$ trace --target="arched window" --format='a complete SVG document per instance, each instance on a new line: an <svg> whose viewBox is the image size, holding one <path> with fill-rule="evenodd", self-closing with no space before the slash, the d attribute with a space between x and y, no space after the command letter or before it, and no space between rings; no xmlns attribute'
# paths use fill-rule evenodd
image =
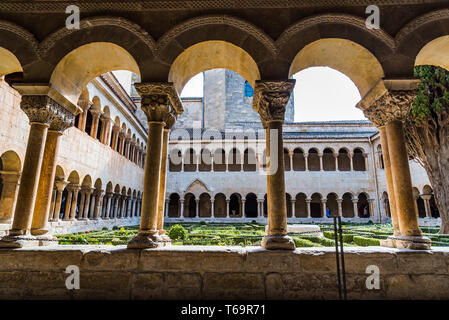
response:
<svg viewBox="0 0 449 320"><path fill-rule="evenodd" d="M214 171L218 172L222 172L226 171L226 160L225 151L222 149L217 149L214 154L213 162L214 170Z"/></svg>
<svg viewBox="0 0 449 320"><path fill-rule="evenodd" d="M205 193L204 193L200 195L199 200L199 216L202 217L211 217L211 198L209 194Z"/></svg>
<svg viewBox="0 0 449 320"><path fill-rule="evenodd" d="M244 152L244 157L243 170L246 171L256 171L256 158L255 153L253 149L246 149Z"/></svg>
<svg viewBox="0 0 449 320"><path fill-rule="evenodd" d="M355 150L354 148L353 161L353 169L356 171L366 171L365 158L365 157L362 150L358 148L356 148Z"/></svg>
<svg viewBox="0 0 449 320"><path fill-rule="evenodd" d="M336 170L335 165L335 159L334 154L332 150L328 148L325 148L323 152L323 160L322 158L323 164L323 170L326 171L334 171Z"/></svg>
<svg viewBox="0 0 449 320"><path fill-rule="evenodd" d="M211 170L211 152L207 149L202 149L201 151L201 155L199 167L199 171L204 172L212 171Z"/></svg>
<svg viewBox="0 0 449 320"><path fill-rule="evenodd" d="M196 152L192 149L188 149L185 154L184 159L184 171L189 172L193 172L197 170L197 159Z"/></svg>
<svg viewBox="0 0 449 320"><path fill-rule="evenodd" d="M290 157L289 150L285 148L284 149L284 169L285 171L289 171L291 170L290 161Z"/></svg>
<svg viewBox="0 0 449 320"><path fill-rule="evenodd" d="M322 217L322 205L321 201L322 197L319 193L314 193L311 198L310 208L311 210L311 217L314 218L318 218Z"/></svg>
<svg viewBox="0 0 449 320"><path fill-rule="evenodd" d="M178 194L176 193L172 194L171 194L169 198L168 211L168 216L171 217L179 217L180 213L179 210L179 202L180 198Z"/></svg>
<svg viewBox="0 0 449 320"><path fill-rule="evenodd" d="M241 205L242 207L241 197L239 194L233 193L230 198L229 209L229 216L232 217L236 217L241 215Z"/></svg>
<svg viewBox="0 0 449 320"><path fill-rule="evenodd" d="M318 153L319 152L315 149L311 149L309 150L308 161L308 167L309 171L320 171L320 159Z"/></svg>
<svg viewBox="0 0 449 320"><path fill-rule="evenodd" d="M245 217L249 218L251 217L256 218L258 213L258 209L257 196L253 193L248 193L250 194L246 195L245 210Z"/></svg>
<svg viewBox="0 0 449 320"><path fill-rule="evenodd" d="M216 195L215 194L214 211L214 217L219 218L226 218L227 214L226 209L226 197L224 194L220 193Z"/></svg>
<svg viewBox="0 0 449 320"><path fill-rule="evenodd" d="M300 148L296 148L293 153L293 170L296 171L305 171L305 162L304 153Z"/></svg>
<svg viewBox="0 0 449 320"><path fill-rule="evenodd" d="M180 150L178 149L173 149L170 151L169 158L169 171L174 172L180 172L182 168L182 154Z"/></svg>
<svg viewBox="0 0 449 320"><path fill-rule="evenodd" d="M295 212L296 217L300 217L307 218L307 203L306 201L307 197L304 193L300 193L296 195Z"/></svg>
<svg viewBox="0 0 449 320"><path fill-rule="evenodd" d="M252 87L251 86L248 81L245 81L244 86L244 96L248 98L253 97L254 91Z"/></svg>
<svg viewBox="0 0 449 320"><path fill-rule="evenodd" d="M234 148L230 151L229 155L228 164L228 170L234 172L242 171L241 170L241 163L242 165L241 156L239 150L235 148Z"/></svg>
<svg viewBox="0 0 449 320"><path fill-rule="evenodd" d="M341 171L350 171L351 169L350 160L348 152L346 149L341 149L339 150L338 159L338 170Z"/></svg>
<svg viewBox="0 0 449 320"><path fill-rule="evenodd" d="M353 201L353 197L351 193L345 193L342 198L343 199L342 204L342 213L343 217L349 218L355 216L354 209Z"/></svg>

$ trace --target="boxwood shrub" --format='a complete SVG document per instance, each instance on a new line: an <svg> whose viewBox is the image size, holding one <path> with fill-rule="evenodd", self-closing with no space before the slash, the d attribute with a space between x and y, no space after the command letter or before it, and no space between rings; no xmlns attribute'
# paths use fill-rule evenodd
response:
<svg viewBox="0 0 449 320"><path fill-rule="evenodd" d="M378 239L363 237L359 236L355 236L354 235L353 240L357 245L362 246L379 246L380 244L380 240Z"/></svg>

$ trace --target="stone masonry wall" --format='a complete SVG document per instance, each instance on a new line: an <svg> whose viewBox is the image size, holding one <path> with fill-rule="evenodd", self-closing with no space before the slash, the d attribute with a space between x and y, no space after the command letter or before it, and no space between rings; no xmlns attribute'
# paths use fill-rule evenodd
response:
<svg viewBox="0 0 449 320"><path fill-rule="evenodd" d="M288 300L305 299L338 299L334 248L301 248L293 252L269 251L259 247L200 247L176 246L150 250L128 250L123 247L103 246L66 246L62 246L9 250L0 250L0 299L181 299L282 299ZM347 277L348 299L449 299L449 249L434 249L430 251L414 251L372 247L359 248L347 248L345 254ZM70 264L80 267L80 290L66 290L65 282L68 276L65 271ZM380 290L368 290L365 283L368 276L365 269L371 265L379 266L380 273Z"/></svg>

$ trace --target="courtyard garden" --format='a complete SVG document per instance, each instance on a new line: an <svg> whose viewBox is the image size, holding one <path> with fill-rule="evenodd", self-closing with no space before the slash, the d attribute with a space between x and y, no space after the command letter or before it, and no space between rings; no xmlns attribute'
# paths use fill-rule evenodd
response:
<svg viewBox="0 0 449 320"><path fill-rule="evenodd" d="M217 245L258 246L265 233L265 225L255 223L241 223L225 224L200 222L196 223L166 224L165 228L172 240L172 245ZM115 228L110 230L83 232L56 236L60 245L77 244L89 244L98 245L102 244L113 245L125 245L137 234L138 226ZM379 246L381 240L393 234L392 224L355 224L343 222L342 230L343 234L342 238L345 246ZM330 247L335 246L333 224L320 224L322 236L311 235L306 233L289 233L297 247ZM449 246L449 235L439 235L439 227L421 227L424 235L430 238L433 246Z"/></svg>

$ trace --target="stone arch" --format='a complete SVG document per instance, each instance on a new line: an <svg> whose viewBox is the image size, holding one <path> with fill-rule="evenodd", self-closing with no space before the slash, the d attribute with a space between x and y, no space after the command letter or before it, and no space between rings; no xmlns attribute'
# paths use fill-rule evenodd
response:
<svg viewBox="0 0 449 320"><path fill-rule="evenodd" d="M284 170L286 171L290 171L292 170L290 160L290 153L288 148L284 148L283 152L284 164Z"/></svg>
<svg viewBox="0 0 449 320"><path fill-rule="evenodd" d="M227 216L226 207L227 207L226 202L226 197L223 193L219 193L215 195L214 200L215 198L214 205L214 217L217 218L224 218Z"/></svg>
<svg viewBox="0 0 449 320"><path fill-rule="evenodd" d="M258 205L257 198L256 194L252 193L248 193L245 197L245 217L248 218L257 218L258 214Z"/></svg>
<svg viewBox="0 0 449 320"><path fill-rule="evenodd" d="M365 192L361 192L358 196L357 206L358 212L357 211L357 216L363 218L369 218L371 215L369 203L368 201L369 197Z"/></svg>
<svg viewBox="0 0 449 320"><path fill-rule="evenodd" d="M173 193L169 196L168 213L168 217L170 217L175 218L180 217L180 206L179 204L180 198L179 194L175 193Z"/></svg>
<svg viewBox="0 0 449 320"><path fill-rule="evenodd" d="M79 175L77 171L72 171L69 175L68 180L70 183L75 185L79 185L80 181L80 179Z"/></svg>
<svg viewBox="0 0 449 320"><path fill-rule="evenodd" d="M323 165L323 170L326 171L335 171L336 169L336 164L335 160L334 151L332 148L325 148L323 151L323 159L322 157Z"/></svg>
<svg viewBox="0 0 449 320"><path fill-rule="evenodd" d="M220 68L229 69L240 74L243 77L255 88L255 81L260 79L259 69L256 63L249 53L237 46L231 43L223 41L212 40L195 44L189 47L176 57L170 68L168 80L173 83L179 94L186 84L192 77L201 72L213 69Z"/></svg>
<svg viewBox="0 0 449 320"><path fill-rule="evenodd" d="M10 150L5 152L0 156L0 163L1 167L0 170L5 171L11 171L20 172L22 167L22 163L20 158L18 154L14 151Z"/></svg>
<svg viewBox="0 0 449 320"><path fill-rule="evenodd" d="M98 190L101 190L102 186L102 180L99 178L97 178L94 184L94 188Z"/></svg>
<svg viewBox="0 0 449 320"><path fill-rule="evenodd" d="M353 201L353 194L348 192L344 194L342 198L342 213L343 217L348 218L354 217L355 215Z"/></svg>
<svg viewBox="0 0 449 320"><path fill-rule="evenodd" d="M82 188L83 187L91 188L92 186L92 180L90 176L91 175L86 175L83 180L81 184Z"/></svg>
<svg viewBox="0 0 449 320"><path fill-rule="evenodd" d="M230 197L229 208L229 217L240 217L242 214L242 199L241 195L237 193L233 193Z"/></svg>
<svg viewBox="0 0 449 320"><path fill-rule="evenodd" d="M304 152L301 148L295 148L293 152L293 170L296 171L305 171L306 169L305 163Z"/></svg>
<svg viewBox="0 0 449 320"><path fill-rule="evenodd" d="M257 167L256 162L256 156L255 152L252 148L248 148L244 150L243 165L243 171L256 171Z"/></svg>
<svg viewBox="0 0 449 320"><path fill-rule="evenodd" d="M56 166L55 176L55 180L60 181L66 180L65 179L65 173L63 168L59 165Z"/></svg>
<svg viewBox="0 0 449 320"><path fill-rule="evenodd" d="M188 218L192 218L196 217L197 207L196 198L195 200L195 195L191 193L187 193L184 197L185 201L184 206L184 217Z"/></svg>
<svg viewBox="0 0 449 320"><path fill-rule="evenodd" d="M338 195L335 193L329 193L326 198L327 199L326 204L327 209L329 209L329 213L330 217L334 216L338 216L339 212L338 211L338 201L337 203Z"/></svg>
<svg viewBox="0 0 449 320"><path fill-rule="evenodd" d="M112 182L108 182L106 186L106 193L110 193L113 192L113 186Z"/></svg>
<svg viewBox="0 0 449 320"><path fill-rule="evenodd" d="M209 218L212 216L211 209L211 196L207 193L202 193L199 197L199 217Z"/></svg>
<svg viewBox="0 0 449 320"><path fill-rule="evenodd" d="M10 223L12 218L16 203L17 199L17 191L19 182L21 167L22 167L20 158L16 152L12 151L7 151L1 155L0 160L0 223Z"/></svg>
<svg viewBox="0 0 449 320"><path fill-rule="evenodd" d="M306 200L307 198L306 194L302 193L298 193L295 198L296 202L295 203L295 216L299 218L299 217L303 218L307 218L308 214L307 204Z"/></svg>
<svg viewBox="0 0 449 320"><path fill-rule="evenodd" d="M229 153L228 158L228 171L237 172L241 171L242 167L242 159L240 151L236 148L232 148Z"/></svg>
<svg viewBox="0 0 449 320"><path fill-rule="evenodd" d="M197 166L198 158L196 153L194 149L192 148L187 149L184 156L184 171L188 172L192 172L197 171Z"/></svg>
<svg viewBox="0 0 449 320"><path fill-rule="evenodd" d="M316 148L310 148L308 152L308 170L311 171L320 171L320 161L318 151Z"/></svg>
<svg viewBox="0 0 449 320"><path fill-rule="evenodd" d="M28 65L31 65L34 61L38 60L38 43L34 35L24 28L14 23L4 20L0 20L0 77L6 75L18 72L23 72L23 68Z"/></svg>
<svg viewBox="0 0 449 320"><path fill-rule="evenodd" d="M345 148L341 148L338 153L338 170L341 171L350 171L351 169L350 158L349 151Z"/></svg>
<svg viewBox="0 0 449 320"><path fill-rule="evenodd" d="M321 201L322 199L322 195L318 193L314 193L311 197L310 209L311 217L314 218L321 218L322 216L322 205Z"/></svg>
<svg viewBox="0 0 449 320"><path fill-rule="evenodd" d="M197 197L198 199L202 193L211 193L211 191L205 183L198 179L197 179L191 183L187 188L184 193L191 193Z"/></svg>
<svg viewBox="0 0 449 320"><path fill-rule="evenodd" d="M69 52L58 62L51 75L50 80L50 85L75 105L84 87L94 78L106 72L116 70L127 70L136 73L140 75L140 71L136 61L132 55L122 47L110 42L92 42L76 48Z"/></svg>
<svg viewBox="0 0 449 320"><path fill-rule="evenodd" d="M363 149L358 147L359 148L355 148L353 152L353 170L358 171L366 171L367 168L366 167L365 157Z"/></svg>
<svg viewBox="0 0 449 320"><path fill-rule="evenodd" d="M211 171L212 161L211 162L212 159L210 150L206 148L202 148L201 151L200 155L200 159L198 169L199 171L206 172Z"/></svg>

